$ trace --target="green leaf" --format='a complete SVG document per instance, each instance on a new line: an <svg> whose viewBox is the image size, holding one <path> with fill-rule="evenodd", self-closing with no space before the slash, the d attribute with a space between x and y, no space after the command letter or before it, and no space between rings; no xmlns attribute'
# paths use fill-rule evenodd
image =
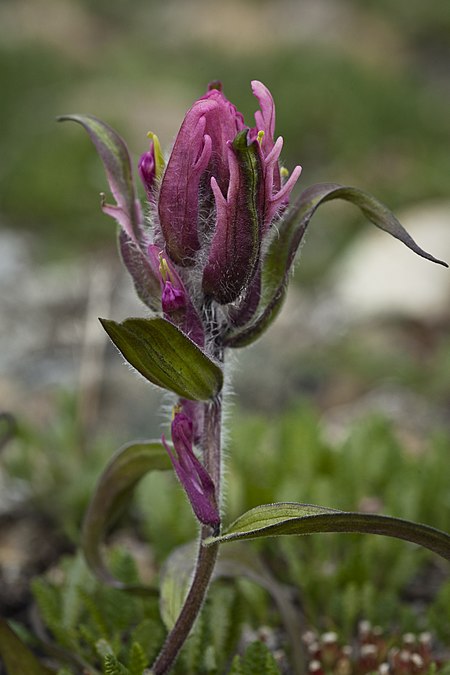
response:
<svg viewBox="0 0 450 675"><path fill-rule="evenodd" d="M242 657L236 656L232 663L230 675L280 675L280 671L272 654L268 648L263 642L257 641L251 643Z"/></svg>
<svg viewBox="0 0 450 675"><path fill-rule="evenodd" d="M130 651L129 660L128 665L129 675L142 675L144 671L148 664L148 660L144 651L141 645L137 642L133 642Z"/></svg>
<svg viewBox="0 0 450 675"><path fill-rule="evenodd" d="M104 166L110 188L117 203L117 207L113 207L102 205L105 212L115 217L131 238L135 241L139 241L141 224L140 207L137 201L134 187L130 157L126 144L119 134L107 124L91 115L82 115L72 114L58 117L58 121L73 121L82 125L89 135L95 146Z"/></svg>
<svg viewBox="0 0 450 675"><path fill-rule="evenodd" d="M129 670L112 654L107 654L103 660L103 665L104 675L130 675Z"/></svg>
<svg viewBox="0 0 450 675"><path fill-rule="evenodd" d="M120 324L110 320L99 319L111 339L128 362L147 379L154 384L173 392L184 398L192 400L205 400L216 397L223 385L223 374L221 368L212 361L201 349L173 324L163 318L143 319L128 319Z"/></svg>
<svg viewBox="0 0 450 675"><path fill-rule="evenodd" d="M6 621L0 618L0 652L1 660L4 664L8 675L18 675L22 673L24 675L48 675L53 672L41 664L34 655L10 627Z"/></svg>
<svg viewBox="0 0 450 675"><path fill-rule="evenodd" d="M224 342L229 347L243 347L257 339L267 328L277 315L284 299L290 271L296 255L311 219L318 207L325 202L337 199L342 199L356 205L372 223L401 241L416 254L428 260L447 267L447 263L437 259L420 248L388 208L369 194L356 188L329 183L315 184L305 190L277 227L263 261L261 298L254 318L246 325L237 329L231 329Z"/></svg>
<svg viewBox="0 0 450 675"><path fill-rule="evenodd" d="M166 560L160 572L160 609L161 617L168 631L172 629L178 617L189 589L195 565L196 545L193 541L175 549Z"/></svg>
<svg viewBox="0 0 450 675"><path fill-rule="evenodd" d="M429 526L383 515L340 511L312 505L296 503L277 503L262 505L252 509L241 516L221 536L207 538L205 545L269 536L310 534L322 532L339 532L373 534L383 535L401 539L420 545L450 561L450 535Z"/></svg>
<svg viewBox="0 0 450 675"><path fill-rule="evenodd" d="M125 584L114 577L107 568L101 552L101 542L108 528L123 509L138 482L147 472L155 470L167 470L171 468L171 463L166 450L159 441L145 441L128 444L119 449L112 458L100 478L88 508L83 525L81 545L87 562L91 569L100 580L116 588L140 591L141 587ZM146 591L153 593L152 588Z"/></svg>

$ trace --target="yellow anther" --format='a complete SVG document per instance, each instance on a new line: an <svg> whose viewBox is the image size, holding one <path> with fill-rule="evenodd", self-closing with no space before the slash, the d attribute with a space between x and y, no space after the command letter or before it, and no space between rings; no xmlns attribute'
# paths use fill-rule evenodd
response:
<svg viewBox="0 0 450 675"><path fill-rule="evenodd" d="M289 176L289 170L285 167L281 167L280 170L280 174L281 178L285 179L286 178Z"/></svg>
<svg viewBox="0 0 450 675"><path fill-rule="evenodd" d="M166 282L169 277L170 280L170 270L167 261L163 256L162 252L160 252L158 257L160 262L159 267L159 271L161 275L164 282Z"/></svg>
<svg viewBox="0 0 450 675"><path fill-rule="evenodd" d="M258 143L261 145L262 141L264 137L265 133L263 130L259 130L261 131L258 131L257 138Z"/></svg>
<svg viewBox="0 0 450 675"><path fill-rule="evenodd" d="M176 415L177 414L181 412L182 412L182 406L178 403L174 405L172 409L172 413L171 420L173 421Z"/></svg>
<svg viewBox="0 0 450 675"><path fill-rule="evenodd" d="M147 135L152 141L154 150L155 166L155 175L158 180L161 176L165 167L165 163L160 143L157 135L150 131L149 131Z"/></svg>

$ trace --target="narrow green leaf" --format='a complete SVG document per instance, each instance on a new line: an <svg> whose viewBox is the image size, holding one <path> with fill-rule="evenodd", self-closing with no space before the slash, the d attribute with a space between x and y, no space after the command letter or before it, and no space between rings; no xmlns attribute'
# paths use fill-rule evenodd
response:
<svg viewBox="0 0 450 675"><path fill-rule="evenodd" d="M196 551L197 547L195 542L191 542L176 548L169 556L165 562L160 572L160 593L159 604L161 617L168 631L172 629L178 617L189 589L195 566Z"/></svg>
<svg viewBox="0 0 450 675"><path fill-rule="evenodd" d="M141 645L137 642L133 642L131 646L129 657L129 661L127 665L129 671L129 675L143 675L144 671L148 664L148 659Z"/></svg>
<svg viewBox="0 0 450 675"><path fill-rule="evenodd" d="M119 134L107 124L92 115L84 115L72 114L58 117L58 121L73 121L83 126L92 140L103 163L111 191L117 203L117 207L104 207L104 211L115 217L133 240L138 241L140 237L140 208L136 200L130 157L126 144Z"/></svg>
<svg viewBox="0 0 450 675"><path fill-rule="evenodd" d="M273 236L263 262L261 299L254 318L246 325L237 329L231 329L225 340L226 345L232 347L243 347L257 339L266 329L278 313L284 298L290 271L297 252L313 215L321 204L336 199L342 199L358 207L372 223L401 241L416 254L432 262L448 267L447 263L437 259L419 247L388 208L369 194L356 188L329 183L315 184L305 190L281 222Z"/></svg>
<svg viewBox="0 0 450 675"><path fill-rule="evenodd" d="M338 511L333 509L298 503L276 503L255 507L238 518L222 536L208 538L205 545L267 536L312 534L322 532L340 532L384 535L405 540L425 547L450 561L450 536L446 533L426 525L384 515Z"/></svg>
<svg viewBox="0 0 450 675"><path fill-rule="evenodd" d="M50 675L53 671L43 666L29 649L10 627L6 621L0 618L0 656L8 675Z"/></svg>
<svg viewBox="0 0 450 675"><path fill-rule="evenodd" d="M83 525L81 545L87 562L91 569L100 580L114 587L129 590L134 588L114 578L107 568L101 552L101 543L108 528L124 507L130 498L135 487L139 481L147 472L155 470L167 470L171 468L171 463L166 450L159 441L144 441L128 444L119 449L113 456L99 480L87 511Z"/></svg>
<svg viewBox="0 0 450 675"><path fill-rule="evenodd" d="M278 667L273 655L265 643L261 641L253 641L247 648L244 655L240 658L236 665L238 669L237 672L241 675L282 675ZM236 668L233 666L233 674Z"/></svg>
<svg viewBox="0 0 450 675"><path fill-rule="evenodd" d="M110 320L99 319L111 339L128 362L150 382L191 400L205 400L216 397L223 385L223 374L221 368L212 361L201 349L173 324L163 318L143 319L128 319L120 324Z"/></svg>

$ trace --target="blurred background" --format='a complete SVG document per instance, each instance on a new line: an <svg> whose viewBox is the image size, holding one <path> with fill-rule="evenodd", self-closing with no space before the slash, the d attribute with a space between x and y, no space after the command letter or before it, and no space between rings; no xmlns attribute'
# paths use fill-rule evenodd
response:
<svg viewBox="0 0 450 675"><path fill-rule="evenodd" d="M221 79L226 94L251 123L256 106L249 80L260 79L271 89L277 106L277 133L284 136L283 163L289 168L301 163L300 190L316 182L336 182L364 188L389 205L421 246L439 258L450 261L450 3L435 0L230 0L222 3L203 0L0 0L0 402L2 441L0 484L0 582L3 606L13 613L26 602L28 579L76 542L82 514L101 467L114 449L131 438L160 435L159 394L129 372L103 335L97 317L122 318L145 315L117 258L115 224L100 212L98 193L107 189L103 169L87 136L76 125L56 125L57 114L89 112L112 124L127 141L135 164L147 145L146 133L153 130L168 149L187 109L211 80ZM353 509L368 508L449 528L450 492L447 469L450 432L450 288L448 271L418 258L369 224L348 204L330 203L314 217L284 309L270 332L242 358L234 355L234 398L230 411L229 518L262 501L282 499ZM376 616L376 593L384 584L409 602L411 626L427 622L416 606L430 606L442 591L449 570L421 552L413 564L408 550L358 537L354 547L315 539L285 544L288 582L303 582L311 617L329 626L337 625L345 604L348 625L361 614ZM141 494L137 518L146 537L169 531L154 556L158 559L195 532L179 489L160 480ZM53 533L36 558L28 542L42 539L42 531ZM335 592L336 601L324 621L320 603ZM158 519L151 525L145 515L152 509L151 493L158 502ZM381 559L387 570L367 592ZM305 573L305 567L319 557L324 564ZM174 522L174 503L183 515Z"/></svg>

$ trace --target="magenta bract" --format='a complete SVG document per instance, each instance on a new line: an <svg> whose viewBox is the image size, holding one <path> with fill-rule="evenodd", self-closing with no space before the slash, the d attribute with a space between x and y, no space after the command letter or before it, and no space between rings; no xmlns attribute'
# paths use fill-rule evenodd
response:
<svg viewBox="0 0 450 675"><path fill-rule="evenodd" d="M183 266L192 266L195 262L194 257L200 246L198 232L200 183L210 160L212 151L211 137L205 133L207 120L206 115L216 108L217 104L213 101L198 100L187 113L177 137L163 177L159 198L158 209L160 224L166 243L168 253L175 262Z"/></svg>
<svg viewBox="0 0 450 675"><path fill-rule="evenodd" d="M162 441L169 455L178 478L184 489L199 521L207 525L216 526L221 522L215 499L214 483L206 470L194 453L193 448L194 436L192 420L184 412L175 412L171 427L171 431L174 450L172 450L163 436Z"/></svg>
<svg viewBox="0 0 450 675"><path fill-rule="evenodd" d="M203 277L203 291L222 305L232 303L244 290L255 272L262 239L276 215L287 205L290 193L300 173L300 167L295 168L290 178L283 184L279 164L282 139L274 140L275 112L272 96L262 83L254 81L251 85L261 107L255 115L256 127L246 127L242 115L225 96L217 83L213 84L205 95L196 102L187 113L174 144L162 181L158 202L159 223L165 240L167 252L174 262L182 267L190 267L207 260ZM148 161L151 170L151 157Z"/></svg>

